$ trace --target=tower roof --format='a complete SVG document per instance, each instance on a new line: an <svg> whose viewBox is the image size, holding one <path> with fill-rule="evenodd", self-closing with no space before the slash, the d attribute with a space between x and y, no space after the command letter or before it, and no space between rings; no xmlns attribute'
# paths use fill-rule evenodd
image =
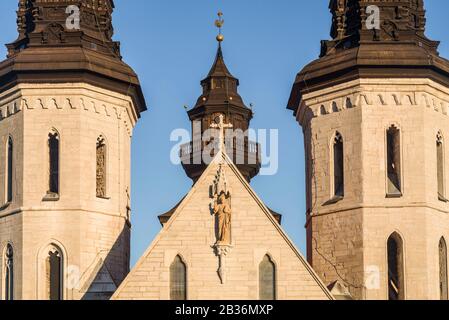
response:
<svg viewBox="0 0 449 320"><path fill-rule="evenodd" d="M241 97L238 92L239 80L232 75L225 63L222 48L221 41L219 44L214 62L206 78L201 81L201 84L203 88L203 93L199 98L194 109L202 107L207 105L211 106L212 105L216 106L221 105L223 106L228 105L241 108L248 109L245 105Z"/></svg>
<svg viewBox="0 0 449 320"><path fill-rule="evenodd" d="M288 104L288 108L297 111L303 94L360 78L428 78L449 86L449 61L439 56L437 49L440 42L429 40L425 35L426 20L423 0L330 0L329 7L332 15L331 40L321 41L321 57L305 67L297 75Z"/></svg>
<svg viewBox="0 0 449 320"><path fill-rule="evenodd" d="M332 14L331 41L322 41L322 49L321 56L338 53L339 51L361 46L372 43L387 42L393 42L397 44L411 44L425 49L436 54L439 42L429 40L424 34L426 23L425 13L423 0L417 0L413 1L407 0L330 0L329 8Z"/></svg>
<svg viewBox="0 0 449 320"><path fill-rule="evenodd" d="M228 69L224 61L223 53L222 50L221 43L219 43L219 45L216 56L215 60L207 77L227 77L235 79Z"/></svg>
<svg viewBox="0 0 449 320"><path fill-rule="evenodd" d="M89 49L94 49L98 52L113 57L120 57L119 43L112 40L113 33L112 18L112 14L114 7L114 0L19 0L19 8L17 12L17 24L19 36L17 40L11 44L7 45L8 49L8 55L11 56L28 47L69 46L77 45Z"/></svg>
<svg viewBox="0 0 449 320"><path fill-rule="evenodd" d="M120 53L120 44L112 40L113 33L112 14L114 7L114 0L18 0L19 6L17 13L18 39L12 43L7 45L8 53L7 60L0 62L0 90L5 90L21 82L32 83L61 83L84 82L129 96L133 99L135 110L137 115L146 110L146 104L137 75L127 64L123 62Z"/></svg>

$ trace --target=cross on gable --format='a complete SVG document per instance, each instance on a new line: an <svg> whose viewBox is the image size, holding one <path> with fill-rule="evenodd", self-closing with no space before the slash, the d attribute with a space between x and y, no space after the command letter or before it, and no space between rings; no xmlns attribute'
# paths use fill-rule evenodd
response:
<svg viewBox="0 0 449 320"><path fill-rule="evenodd" d="M225 124L224 121L224 115L220 114L218 118L219 118L219 122L217 123L212 123L210 127L215 129L219 129L219 151L221 151L225 150L225 129L232 128L233 128L233 125L229 123L230 124Z"/></svg>

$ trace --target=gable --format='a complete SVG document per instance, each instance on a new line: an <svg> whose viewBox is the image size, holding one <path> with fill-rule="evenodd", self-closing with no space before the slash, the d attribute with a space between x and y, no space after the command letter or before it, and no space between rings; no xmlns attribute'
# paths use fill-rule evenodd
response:
<svg viewBox="0 0 449 320"><path fill-rule="evenodd" d="M332 299L332 296L284 232L269 210L257 196L227 156L222 159L217 156L177 208L170 219L114 295L112 299L169 299L169 267L178 254L187 265L187 294L189 300L257 300L259 296L259 265L267 254L276 266L276 297L281 300L296 299ZM231 196L231 243L224 258L223 274L219 273L220 262L215 245L217 241L217 221L212 209L214 204L213 190L221 162L226 180L225 184Z"/></svg>

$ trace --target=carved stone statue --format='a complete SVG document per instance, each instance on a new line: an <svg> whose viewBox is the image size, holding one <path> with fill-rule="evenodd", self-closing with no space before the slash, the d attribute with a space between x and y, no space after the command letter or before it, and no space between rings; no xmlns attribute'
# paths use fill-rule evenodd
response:
<svg viewBox="0 0 449 320"><path fill-rule="evenodd" d="M229 193L222 191L218 196L214 204L213 212L217 218L217 245L231 245L231 217L232 213L231 206L231 197Z"/></svg>

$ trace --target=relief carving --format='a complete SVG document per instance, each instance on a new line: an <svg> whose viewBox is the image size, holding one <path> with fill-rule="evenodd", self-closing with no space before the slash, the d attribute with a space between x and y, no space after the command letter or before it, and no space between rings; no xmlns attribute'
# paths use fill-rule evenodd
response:
<svg viewBox="0 0 449 320"><path fill-rule="evenodd" d="M100 136L97 141L96 156L96 193L97 197L102 198L106 198L106 146L104 138Z"/></svg>

